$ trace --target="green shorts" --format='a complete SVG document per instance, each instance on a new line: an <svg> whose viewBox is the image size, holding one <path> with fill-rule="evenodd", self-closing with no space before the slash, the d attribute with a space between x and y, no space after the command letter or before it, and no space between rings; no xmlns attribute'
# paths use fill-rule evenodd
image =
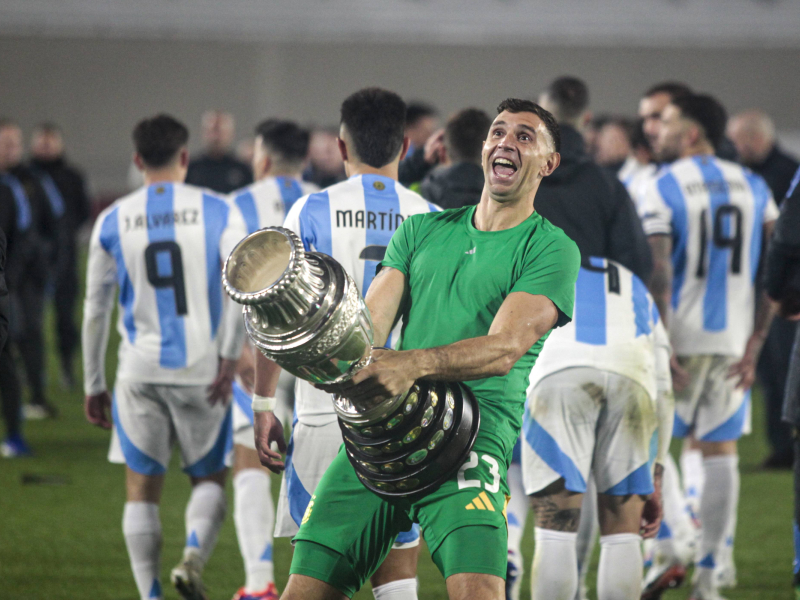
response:
<svg viewBox="0 0 800 600"><path fill-rule="evenodd" d="M322 478L308 506L295 540L296 548L289 573L305 575L324 581L350 597L358 590L383 562L398 534L409 529L413 521L419 523L435 563L445 578L458 573L474 572L495 575L505 579L507 556L507 528L505 510L508 499L507 464L496 444L479 437L468 459L457 473L433 492L417 500L383 500L362 486L342 448Z"/></svg>

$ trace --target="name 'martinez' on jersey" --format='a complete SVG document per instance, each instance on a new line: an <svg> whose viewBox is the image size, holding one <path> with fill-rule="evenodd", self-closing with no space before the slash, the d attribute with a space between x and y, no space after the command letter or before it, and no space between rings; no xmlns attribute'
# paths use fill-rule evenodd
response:
<svg viewBox="0 0 800 600"><path fill-rule="evenodd" d="M704 354L743 355L748 337L752 333L755 304L755 281L762 249L764 224L777 219L778 211L769 188L763 179L742 166L708 155L683 158L664 168L643 188L639 208L647 235L664 234L672 237L673 286L672 303L673 316L669 323L672 343L677 354Z"/></svg>
<svg viewBox="0 0 800 600"><path fill-rule="evenodd" d="M91 239L88 278L103 283L97 290L119 285L119 307L118 329L122 339L119 352L118 379L173 384L199 384L213 380L217 370L217 335L223 312L221 268L230 251L243 235L244 225L240 214L222 199L202 189L180 183L156 183L142 188L119 200L102 212L95 225ZM94 302L87 296L87 306Z"/></svg>

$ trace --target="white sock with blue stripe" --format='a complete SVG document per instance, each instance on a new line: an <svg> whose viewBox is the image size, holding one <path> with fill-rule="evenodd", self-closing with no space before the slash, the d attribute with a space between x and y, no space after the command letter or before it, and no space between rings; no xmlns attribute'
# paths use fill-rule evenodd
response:
<svg viewBox="0 0 800 600"><path fill-rule="evenodd" d="M159 578L161 544L162 538L158 504L143 502L127 502L124 508L122 528L135 581L141 600L160 600L162 596Z"/></svg>
<svg viewBox="0 0 800 600"><path fill-rule="evenodd" d="M262 469L249 468L239 471L234 478L234 519L239 546L244 563L246 576L245 591L250 594L262 591L274 580L274 570L272 556L275 511L270 490L270 476Z"/></svg>
<svg viewBox="0 0 800 600"><path fill-rule="evenodd" d="M719 455L705 458L703 462L705 473L705 482L700 509L700 517L702 524L702 532L699 561L696 565L698 574L697 585L702 591L715 591L717 586L714 576L714 570L725 541L732 515L738 502L739 478L737 455Z"/></svg>
<svg viewBox="0 0 800 600"><path fill-rule="evenodd" d="M417 593L418 583L416 578L410 578L408 579L396 580L373 588L373 593L375 600L417 600Z"/></svg>
<svg viewBox="0 0 800 600"><path fill-rule="evenodd" d="M598 600L636 600L640 599L643 574L643 562L641 550L641 536L631 533L623 533L604 536L600 537L601 552L598 570L597 588Z"/></svg>
<svg viewBox="0 0 800 600"><path fill-rule="evenodd" d="M535 551L531 574L531 595L533 600L573 600L578 589L578 564L576 546L577 532L563 532L535 527Z"/></svg>
<svg viewBox="0 0 800 600"><path fill-rule="evenodd" d="M209 481L203 481L194 486L186 510L185 516L187 537L183 555L187 558L193 555L199 557L203 564L207 561L214 547L227 510L227 503L224 489L219 484Z"/></svg>
<svg viewBox="0 0 800 600"><path fill-rule="evenodd" d="M705 480L702 452L699 450L685 448L680 455L680 463L683 486L685 493L686 501L693 512L698 516Z"/></svg>

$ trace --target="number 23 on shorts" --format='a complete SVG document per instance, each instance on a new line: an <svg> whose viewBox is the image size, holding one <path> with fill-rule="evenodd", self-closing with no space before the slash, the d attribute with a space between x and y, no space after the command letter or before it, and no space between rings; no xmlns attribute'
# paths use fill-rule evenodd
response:
<svg viewBox="0 0 800 600"><path fill-rule="evenodd" d="M479 457L477 452L471 451L468 459L461 467L458 472L457 476L458 490L469 488L479 488L483 487L486 491L493 494L498 492L500 488L500 469L498 461L492 456L488 454L481 455L479 464ZM490 481L483 481L479 478L468 478L466 477L485 476L487 469L486 465L488 465L488 473L491 479ZM472 471L469 475L466 471Z"/></svg>

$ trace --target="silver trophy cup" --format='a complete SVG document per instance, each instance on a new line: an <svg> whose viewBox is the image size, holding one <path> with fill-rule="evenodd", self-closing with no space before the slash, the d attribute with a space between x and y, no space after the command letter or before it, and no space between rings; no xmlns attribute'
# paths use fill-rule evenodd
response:
<svg viewBox="0 0 800 600"><path fill-rule="evenodd" d="M244 320L247 333L263 354L294 375L312 383L336 384L344 382L369 363L373 341L372 323L369 312L356 285L339 263L328 255L304 250L301 240L291 230L271 226L249 235L234 248L223 269L223 285L233 301L244 305ZM357 404L341 396L332 397L348 456L363 484L378 495L386 497L421 495L434 489L457 470L469 454L479 427L478 405L469 388L458 382L436 382L419 380L406 392L389 400L369 401Z"/></svg>

